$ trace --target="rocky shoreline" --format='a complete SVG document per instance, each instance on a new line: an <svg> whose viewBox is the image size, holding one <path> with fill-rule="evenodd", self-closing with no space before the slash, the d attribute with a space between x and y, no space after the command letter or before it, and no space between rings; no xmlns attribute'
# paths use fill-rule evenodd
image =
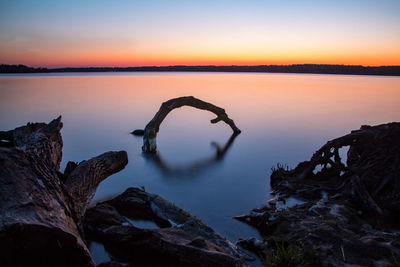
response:
<svg viewBox="0 0 400 267"><path fill-rule="evenodd" d="M79 163L69 162L63 174L59 170L62 154L62 138L60 132L62 126L61 117L49 123L33 123L5 132L0 132L0 215L0 261L3 266L96 266L86 245L93 241L102 243L112 259L99 266L246 266L246 260L252 260L246 249L260 256L266 266L393 266L400 257L400 182L400 123L391 123L372 127L366 126L345 136L330 141L318 150L309 161L302 162L293 170L278 165L272 173L270 182L275 197L264 206L235 218L258 229L264 240L249 239L239 240L236 246L191 214L159 196L137 188L129 188L119 196L90 207L89 204L99 183L110 175L123 169L128 161L126 151L109 152ZM157 227L148 230L134 225L136 220L152 221ZM349 146L347 162L343 163L339 155L339 150ZM293 200L298 204L291 206L287 204Z"/></svg>
<svg viewBox="0 0 400 267"><path fill-rule="evenodd" d="M291 170L282 166L277 166L272 173L270 183L276 197L262 208L255 209L249 214L238 216L236 218L258 229L264 238L263 240L241 240L241 244L250 248L262 255L268 250L276 250L276 242L295 247L300 253L307 247L312 247L315 251L319 264L327 264L331 266L394 266L400 256L400 226L399 222L400 196L400 123L390 123L373 127L364 125L358 130L329 142L316 152L310 160L301 163L295 168ZM339 154L339 149L349 146L346 164L342 163ZM300 203L291 207L283 208L289 199L297 199Z"/></svg>
<svg viewBox="0 0 400 267"><path fill-rule="evenodd" d="M130 188L116 198L100 203L93 207L88 207L99 183L110 175L123 169L128 162L127 153L123 151L105 153L94 158L79 163L69 162L63 173L59 171L63 144L60 132L63 125L60 117L48 123L31 123L13 130L0 132L0 216L0 261L3 266L96 266L86 245L92 240L102 243L111 256L112 261L100 265L105 266L247 266L245 260L250 258L242 250L191 214L157 195L151 194L137 188ZM134 226L133 220L137 219L154 221L159 229L144 229Z"/></svg>
<svg viewBox="0 0 400 267"><path fill-rule="evenodd" d="M104 244L105 248L110 254L113 261L101 264L103 266L159 266L161 262L163 266L246 266L245 260L249 257L228 240L217 233L194 216L159 196L144 191L138 188L128 188L124 193L111 200L99 203L87 211L84 219L85 231L88 235L88 238ZM145 220L152 221L159 226L159 229L142 229L135 226L134 220Z"/></svg>

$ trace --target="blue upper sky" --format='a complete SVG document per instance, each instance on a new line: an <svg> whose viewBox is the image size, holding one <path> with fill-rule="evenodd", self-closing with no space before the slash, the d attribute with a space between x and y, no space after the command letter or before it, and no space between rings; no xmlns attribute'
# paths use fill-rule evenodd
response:
<svg viewBox="0 0 400 267"><path fill-rule="evenodd" d="M118 1L38 1L0 0L0 63L24 63L30 65L58 66L65 65L156 65L183 64L222 64L327 63L377 65L400 65L400 0L294 1Z"/></svg>

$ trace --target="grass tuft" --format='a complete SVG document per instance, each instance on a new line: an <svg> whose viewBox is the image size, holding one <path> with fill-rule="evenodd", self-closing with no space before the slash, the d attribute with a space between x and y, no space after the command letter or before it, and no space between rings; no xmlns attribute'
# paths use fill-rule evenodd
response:
<svg viewBox="0 0 400 267"><path fill-rule="evenodd" d="M400 263L397 259L396 255L392 252L393 266L396 267L400 267Z"/></svg>
<svg viewBox="0 0 400 267"><path fill-rule="evenodd" d="M280 243L275 240L274 239L275 243L276 249L272 251L266 251L265 256L263 260L263 266L268 267L295 267L322 266L326 266L321 264L317 258L316 251L310 247L306 247L301 250L292 245L286 247L283 241Z"/></svg>
<svg viewBox="0 0 400 267"><path fill-rule="evenodd" d="M277 163L275 167L274 165L271 169L271 172L275 172L284 173L288 172L290 170L288 165L279 163Z"/></svg>

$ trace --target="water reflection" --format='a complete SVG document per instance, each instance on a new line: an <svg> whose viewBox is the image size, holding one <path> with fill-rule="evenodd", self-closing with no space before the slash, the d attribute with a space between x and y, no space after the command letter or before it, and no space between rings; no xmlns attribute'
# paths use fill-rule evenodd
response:
<svg viewBox="0 0 400 267"><path fill-rule="evenodd" d="M231 241L257 235L248 226L232 219L233 216L245 213L269 200L269 169L279 162L293 167L310 156L328 140L344 135L364 124L374 125L399 120L400 108L400 77L296 74L218 73L69 73L65 74L29 75L0 75L0 130L8 130L32 122L49 121L63 114L64 127L62 133L64 142L62 170L69 160L81 161L111 150L126 150L130 161L125 169L102 182L93 199L97 201L115 196L132 186L145 186L150 192L158 194L193 213ZM209 126L213 114L189 108L169 115L163 123L161 133L157 138L164 165L163 169L152 159L145 159L141 153L142 140L132 138L129 132L148 123L164 100L190 94L225 108L244 132L234 145L228 145L224 154L223 146L232 132L224 124ZM209 143L215 139L221 146L222 157L218 159L218 151L210 150ZM192 172L184 177L183 171ZM192 176L197 178L185 179Z"/></svg>
<svg viewBox="0 0 400 267"><path fill-rule="evenodd" d="M230 147L233 145L234 141L239 134L240 133L233 133L224 145L220 146L217 142L211 142L211 145L216 149L215 154L209 157L193 161L187 164L173 165L163 158L160 152L154 153L143 153L143 157L149 162L153 164L166 176L171 178L176 177L189 177L193 178L199 175L209 168L221 163Z"/></svg>

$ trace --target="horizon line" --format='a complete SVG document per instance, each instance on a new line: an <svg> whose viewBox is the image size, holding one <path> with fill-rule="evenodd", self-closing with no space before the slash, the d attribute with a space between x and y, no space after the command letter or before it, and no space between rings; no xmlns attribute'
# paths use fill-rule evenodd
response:
<svg viewBox="0 0 400 267"><path fill-rule="evenodd" d="M143 65L121 66L75 66L53 67L35 67L38 68L56 69L69 68L144 68L151 67L156 68L171 67L250 67L273 66L283 66L281 67L290 66L345 66L364 67L368 68L369 67L400 67L400 65L368 65L346 64L333 64L325 63L327 64L311 63L295 63L291 64L229 64L223 65L211 64L185 65L187 64L164 65Z"/></svg>
<svg viewBox="0 0 400 267"><path fill-rule="evenodd" d="M240 72L265 73L303 73L326 74L343 74L366 75L400 76L400 66L373 66L351 65L329 64L302 64L280 65L181 65L159 66L103 67L70 67L48 68L37 68L29 67L21 64L19 65L0 65L0 73L52 73L75 72L227 72L236 73Z"/></svg>
<svg viewBox="0 0 400 267"><path fill-rule="evenodd" d="M116 65L112 66L95 66L91 65L77 66L61 66L53 67L37 66L33 66L17 63L19 64L12 64L0 63L0 65L9 66L23 66L31 68L46 69L52 69L75 68L145 68L154 67L158 68L171 67L251 67L274 66L283 66L281 67L290 66L340 66L363 67L367 68L371 67L373 68L380 67L400 67L400 65L373 65L351 64L340 64L322 63L324 64L316 63L302 63L280 64L220 64L222 65L216 64L198 64L190 65L184 64L162 65L142 65L120 66Z"/></svg>

